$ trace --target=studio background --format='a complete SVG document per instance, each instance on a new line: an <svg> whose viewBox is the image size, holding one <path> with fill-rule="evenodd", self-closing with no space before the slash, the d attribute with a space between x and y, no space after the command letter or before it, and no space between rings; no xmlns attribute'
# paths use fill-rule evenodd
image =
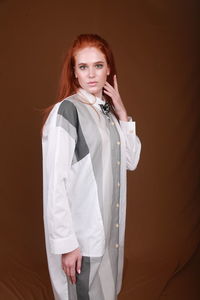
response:
<svg viewBox="0 0 200 300"><path fill-rule="evenodd" d="M48 106L55 101L61 67L65 53L74 38L81 33L96 33L107 39L113 50L118 71L118 79L120 92L128 112L136 121L137 133L141 140L142 146L141 160L135 172L128 172L128 198L124 279L119 300L200 300L200 251L198 247L200 228L199 180L200 176L200 133L199 96L200 92L199 45L199 31L200 21L198 1L162 1L158 0L140 1L63 1L30 1L0 0L1 54L0 58L1 80L1 163L0 194L1 198L0 225L1 244L0 251L0 300L30 299L53 300L47 265L44 240L42 209L42 163L40 134L42 118L39 110Z"/></svg>

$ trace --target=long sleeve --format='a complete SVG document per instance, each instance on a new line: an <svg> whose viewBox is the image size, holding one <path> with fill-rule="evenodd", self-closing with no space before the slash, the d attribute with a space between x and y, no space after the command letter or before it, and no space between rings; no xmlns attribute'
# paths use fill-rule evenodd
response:
<svg viewBox="0 0 200 300"><path fill-rule="evenodd" d="M56 121L51 124L48 131L48 138L45 157L46 177L47 186L46 197L46 208L45 215L48 229L51 253L56 254L60 254L72 251L78 247L79 245L74 231L70 208L70 200L68 194L68 189L70 169L74 154L76 143L76 129L71 123L75 123L77 120L70 120L71 122L67 119L68 115L73 119L77 118L74 106L70 103L61 104L60 108L56 117Z"/></svg>
<svg viewBox="0 0 200 300"><path fill-rule="evenodd" d="M134 121L133 122L131 117L128 117L128 121L123 121L119 120L119 123L122 130L125 138L126 148L126 166L128 170L135 170L139 161L140 157L141 149L141 144L140 140L136 134L136 125Z"/></svg>

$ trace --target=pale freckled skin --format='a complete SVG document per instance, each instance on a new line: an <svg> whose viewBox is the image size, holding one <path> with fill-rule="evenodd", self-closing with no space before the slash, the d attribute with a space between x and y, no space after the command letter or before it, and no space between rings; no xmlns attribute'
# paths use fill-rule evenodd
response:
<svg viewBox="0 0 200 300"><path fill-rule="evenodd" d="M101 51L94 47L87 47L78 51L75 56L75 67L74 69L75 73L75 77L78 79L80 86L88 92L92 94L97 97L102 98L102 90L106 82L108 76L110 72L106 59L104 55ZM89 82L96 82L96 84L92 85L89 84Z"/></svg>
<svg viewBox="0 0 200 300"><path fill-rule="evenodd" d="M128 121L127 113L124 105L119 93L117 79L116 75L114 75L114 87L107 82L107 77L110 73L110 69L107 63L105 55L98 49L94 47L85 47L85 48L78 50L75 55L75 60L74 73L76 78L77 78L80 85L83 89L97 97L102 98L102 91L104 88L104 93L108 95L112 100L116 114L117 114L120 120L124 121ZM90 82L94 82L93 84L89 84Z"/></svg>

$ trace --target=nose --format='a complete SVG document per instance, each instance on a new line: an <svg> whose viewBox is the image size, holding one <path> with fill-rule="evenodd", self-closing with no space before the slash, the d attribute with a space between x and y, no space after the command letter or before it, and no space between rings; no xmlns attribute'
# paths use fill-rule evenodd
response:
<svg viewBox="0 0 200 300"><path fill-rule="evenodd" d="M89 77L92 78L95 76L95 71L92 66L90 69L89 67Z"/></svg>

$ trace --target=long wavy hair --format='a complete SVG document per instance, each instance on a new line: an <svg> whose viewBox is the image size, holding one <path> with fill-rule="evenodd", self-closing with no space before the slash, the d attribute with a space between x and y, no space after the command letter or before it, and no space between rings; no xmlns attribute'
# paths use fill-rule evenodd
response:
<svg viewBox="0 0 200 300"><path fill-rule="evenodd" d="M116 70L114 58L112 51L107 41L103 39L103 38L96 34L80 34L74 41L66 54L63 65L60 78L58 91L57 95L56 102L52 105L43 110L44 115L43 116L43 126L47 119L50 112L56 103L60 102L67 97L77 92L80 87L78 80L75 76L74 72L75 60L75 56L78 51L86 47L94 47L101 51L105 56L108 65L110 69L110 73L107 78L107 80L113 87L114 83L113 77L116 73L117 75ZM113 106L112 99L107 95L103 92L104 97L110 104L113 111Z"/></svg>

